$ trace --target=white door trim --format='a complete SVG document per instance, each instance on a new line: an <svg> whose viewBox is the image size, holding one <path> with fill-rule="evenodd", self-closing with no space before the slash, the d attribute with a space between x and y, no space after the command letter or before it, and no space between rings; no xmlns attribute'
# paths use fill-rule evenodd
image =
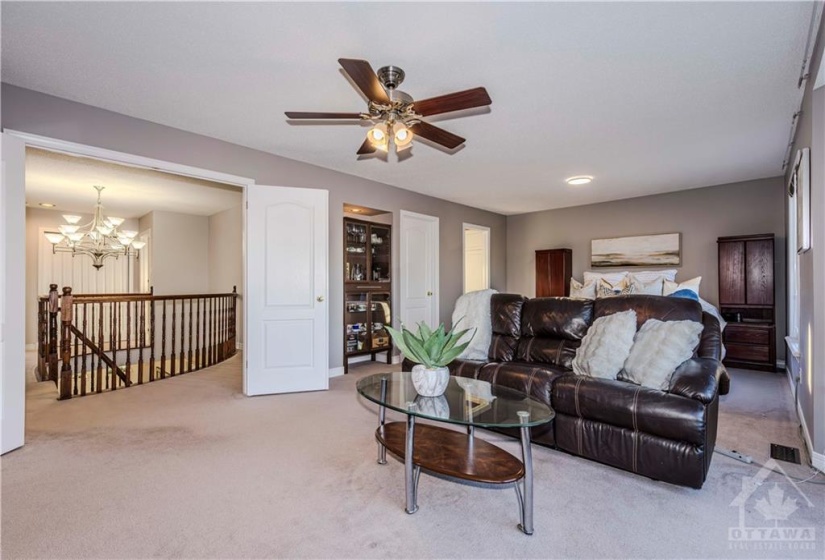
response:
<svg viewBox="0 0 825 560"><path fill-rule="evenodd" d="M21 140L5 135L1 137L3 159L0 177L0 276L0 454L20 447L24 444L25 422L25 337L22 325L25 321L25 290L25 146Z"/></svg>
<svg viewBox="0 0 825 560"><path fill-rule="evenodd" d="M466 240L465 233L467 229L471 230L482 231L486 233L485 240L486 269L487 275L487 289L491 284L491 228L489 227L464 222L462 225L461 239L462 237L462 293L466 293Z"/></svg>
<svg viewBox="0 0 825 560"><path fill-rule="evenodd" d="M399 230L399 268L405 266L401 252L403 247L404 223L405 219L413 218L419 220L431 222L435 227L435 235L433 239L433 247L430 248L430 254L434 260L432 264L433 268L433 295L430 302L433 320L437 325L440 319L440 311L439 307L440 293L440 282L439 271L440 267L439 222L439 218L434 216L427 215L405 210L400 210ZM404 273L399 273L399 304L398 308L400 312L395 315L399 318L398 326L400 322L401 315L405 313L403 297L404 297Z"/></svg>
<svg viewBox="0 0 825 560"><path fill-rule="evenodd" d="M235 185L241 187L245 187L256 182L253 179L147 157L135 155L58 139L51 138L5 128L4 132L20 138L29 146L55 151L84 156L110 161L124 165L146 168L179 175Z"/></svg>

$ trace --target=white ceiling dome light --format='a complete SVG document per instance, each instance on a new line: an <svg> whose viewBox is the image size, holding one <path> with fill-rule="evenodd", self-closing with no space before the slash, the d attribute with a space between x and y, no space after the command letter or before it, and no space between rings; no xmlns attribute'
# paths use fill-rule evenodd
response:
<svg viewBox="0 0 825 560"><path fill-rule="evenodd" d="M585 175L580 175L578 176L573 176L566 179L565 178L565 182L570 185L577 186L584 185L588 184L592 182L594 178L593 176Z"/></svg>

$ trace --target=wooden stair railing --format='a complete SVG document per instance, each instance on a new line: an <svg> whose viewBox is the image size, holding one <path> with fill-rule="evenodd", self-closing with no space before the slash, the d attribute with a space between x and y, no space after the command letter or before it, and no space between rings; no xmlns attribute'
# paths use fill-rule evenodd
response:
<svg viewBox="0 0 825 560"><path fill-rule="evenodd" d="M237 289L233 287L232 293L156 296L153 292L138 294L105 294L73 295L71 287L64 287L60 295L56 284L51 284L49 296L40 298L38 308L38 372L41 379L49 379L56 383L60 399L118 389L179 375L214 365L236 354Z"/></svg>

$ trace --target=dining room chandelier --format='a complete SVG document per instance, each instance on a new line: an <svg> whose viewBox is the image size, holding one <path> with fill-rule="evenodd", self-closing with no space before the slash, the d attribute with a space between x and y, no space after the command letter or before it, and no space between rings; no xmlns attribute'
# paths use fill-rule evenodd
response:
<svg viewBox="0 0 825 560"><path fill-rule="evenodd" d="M52 245L53 253L64 252L91 256L93 266L98 270L103 267L104 260L112 257L116 259L122 256L128 258L132 257L139 258L139 251L145 246L146 242L135 240L138 231L118 229L125 222L123 218L104 216L101 194L105 187L101 186L93 186L97 191L97 198L92 221L81 225L82 216L67 214L62 216L67 223L60 225L57 231L45 231L45 237Z"/></svg>

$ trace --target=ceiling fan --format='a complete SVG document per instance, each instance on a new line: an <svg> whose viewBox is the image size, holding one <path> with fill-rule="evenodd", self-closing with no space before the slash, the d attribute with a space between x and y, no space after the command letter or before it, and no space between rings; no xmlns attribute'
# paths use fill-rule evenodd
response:
<svg viewBox="0 0 825 560"><path fill-rule="evenodd" d="M359 156L379 151L388 151L391 141L398 151L408 148L416 135L453 150L464 143L465 139L424 121L423 117L490 105L492 102L485 88L481 87L416 101L411 96L396 88L404 81L405 73L401 68L394 66L385 66L374 72L368 61L342 58L337 60L354 83L368 99L368 109L366 113L285 112L288 119L340 119L367 120L375 123L357 152Z"/></svg>

